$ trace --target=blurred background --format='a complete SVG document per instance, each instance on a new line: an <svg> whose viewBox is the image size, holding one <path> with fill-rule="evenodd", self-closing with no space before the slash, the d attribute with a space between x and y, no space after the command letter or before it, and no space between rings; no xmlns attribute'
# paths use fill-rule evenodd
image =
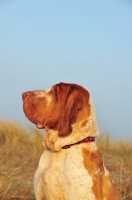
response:
<svg viewBox="0 0 132 200"><path fill-rule="evenodd" d="M61 82L67 82L76 83L88 88L91 92L92 98L95 106L98 124L100 132L108 131L112 137L130 139L132 135L132 2L128 0L99 0L95 0L91 1L87 0L58 0L54 1L44 0L24 0L20 1L14 0L1 0L0 3L0 119L13 120L22 123L31 124L26 118L23 112L21 95L24 91L40 89L48 89L54 84Z"/></svg>

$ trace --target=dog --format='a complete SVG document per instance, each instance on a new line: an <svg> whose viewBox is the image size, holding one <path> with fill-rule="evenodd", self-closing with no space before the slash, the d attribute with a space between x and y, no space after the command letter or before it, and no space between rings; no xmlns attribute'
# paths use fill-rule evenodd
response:
<svg viewBox="0 0 132 200"><path fill-rule="evenodd" d="M121 200L121 199L108 172L105 168L103 162L102 157L95 144L95 139L99 133L96 121L95 111L89 91L80 85L60 82L62 83L55 84L50 90L40 90L24 92L22 95L23 101L23 109L27 118L39 128L41 129L45 128L46 132L42 142L45 149L40 159L39 164L34 177L34 188L36 200Z"/></svg>

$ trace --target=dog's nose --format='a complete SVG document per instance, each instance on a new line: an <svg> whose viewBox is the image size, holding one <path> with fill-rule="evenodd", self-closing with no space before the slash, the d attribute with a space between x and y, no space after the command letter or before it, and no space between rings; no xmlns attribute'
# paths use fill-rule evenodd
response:
<svg viewBox="0 0 132 200"><path fill-rule="evenodd" d="M27 97L32 96L32 93L30 92L25 92L22 94L22 98L23 100Z"/></svg>

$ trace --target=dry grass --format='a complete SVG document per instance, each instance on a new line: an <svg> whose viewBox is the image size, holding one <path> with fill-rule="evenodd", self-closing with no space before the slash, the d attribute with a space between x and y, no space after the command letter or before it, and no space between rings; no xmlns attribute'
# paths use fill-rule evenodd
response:
<svg viewBox="0 0 132 200"><path fill-rule="evenodd" d="M122 140L118 140L112 139L109 137L109 134L103 134L98 138L97 143L97 145L99 149L102 154L105 164L106 167L110 173L116 185L116 187L121 195L123 200L132 200L132 141L130 142Z"/></svg>
<svg viewBox="0 0 132 200"><path fill-rule="evenodd" d="M38 130L34 128L26 128L21 125L6 121L0 121L0 199L5 200L35 200L34 196L33 187L32 183L35 170L36 170L39 158L43 150L42 144L41 143L42 137ZM101 135L97 141L98 148L99 148L102 154L107 168L111 173L112 176L121 195L123 200L132 200L132 143L124 141L117 141L113 140L107 135Z"/></svg>
<svg viewBox="0 0 132 200"><path fill-rule="evenodd" d="M31 200L35 199L34 196L32 183L35 170L37 167L38 161L41 154L43 150L41 143L42 138L37 129L29 129L29 130L22 126L14 123L1 121L0 124L0 199L5 200L15 200L20 199L27 200L25 199Z"/></svg>

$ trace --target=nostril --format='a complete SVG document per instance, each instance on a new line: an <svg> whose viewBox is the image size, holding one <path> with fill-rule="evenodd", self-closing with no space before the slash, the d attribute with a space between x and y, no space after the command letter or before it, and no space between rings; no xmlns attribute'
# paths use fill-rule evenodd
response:
<svg viewBox="0 0 132 200"><path fill-rule="evenodd" d="M28 96L31 96L31 92L24 92L22 95L22 99L24 99Z"/></svg>
<svg viewBox="0 0 132 200"><path fill-rule="evenodd" d="M24 99L27 95L25 91L22 95L22 99Z"/></svg>

